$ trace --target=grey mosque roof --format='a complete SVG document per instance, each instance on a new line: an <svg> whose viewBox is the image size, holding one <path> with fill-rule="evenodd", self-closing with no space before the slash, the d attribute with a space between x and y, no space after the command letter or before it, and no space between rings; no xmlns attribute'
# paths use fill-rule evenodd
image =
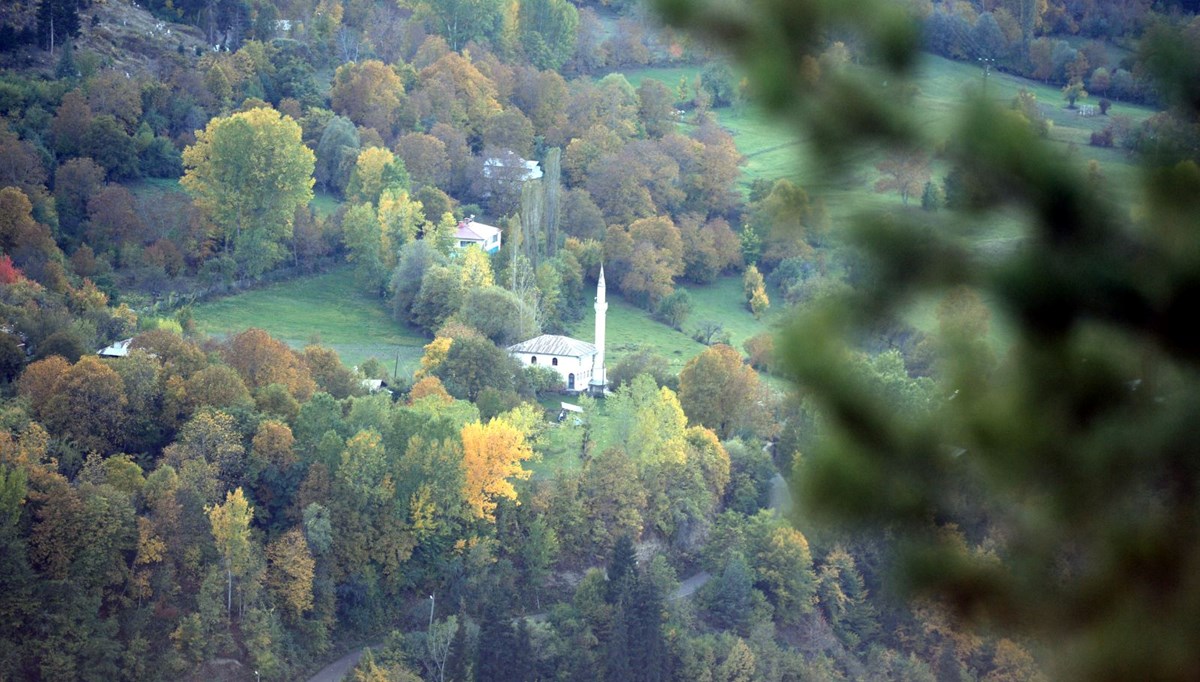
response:
<svg viewBox="0 0 1200 682"><path fill-rule="evenodd" d="M597 354L597 349L595 345L569 337L557 335L542 335L507 348L508 352L527 353L537 355L552 355L570 357L581 357Z"/></svg>

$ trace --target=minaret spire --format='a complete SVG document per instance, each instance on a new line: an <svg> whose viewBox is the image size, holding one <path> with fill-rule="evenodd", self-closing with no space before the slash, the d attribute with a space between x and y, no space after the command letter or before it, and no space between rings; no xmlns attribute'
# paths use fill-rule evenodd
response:
<svg viewBox="0 0 1200 682"><path fill-rule="evenodd" d="M589 391L596 395L603 395L607 383L604 360L605 354L605 333L607 304L606 299L606 288L603 265L601 264L594 307L595 313L594 345L598 348L593 360L592 377L589 383Z"/></svg>

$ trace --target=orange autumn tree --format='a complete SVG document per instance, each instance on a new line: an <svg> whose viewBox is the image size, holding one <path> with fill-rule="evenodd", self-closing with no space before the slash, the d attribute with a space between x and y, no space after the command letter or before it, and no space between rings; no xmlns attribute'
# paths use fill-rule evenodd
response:
<svg viewBox="0 0 1200 682"><path fill-rule="evenodd" d="M532 457L533 453L520 430L503 419L497 418L485 424L475 422L465 425L461 431L465 475L464 496L477 518L492 520L497 498L516 499L516 492L509 479L513 478L524 479L530 476L531 472L522 468L521 463Z"/></svg>

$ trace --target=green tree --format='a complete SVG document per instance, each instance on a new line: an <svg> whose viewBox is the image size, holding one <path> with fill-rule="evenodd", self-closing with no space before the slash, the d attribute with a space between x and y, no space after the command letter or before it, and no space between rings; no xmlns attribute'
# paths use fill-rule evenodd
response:
<svg viewBox="0 0 1200 682"><path fill-rule="evenodd" d="M383 292L390 269L387 264L388 255L391 250L390 243L377 216L377 212L371 203L361 203L350 206L342 219L343 241L348 251L346 259L354 264L354 272L364 290L377 296Z"/></svg>
<svg viewBox="0 0 1200 682"><path fill-rule="evenodd" d="M448 266L434 265L423 276L418 294L412 304L412 319L415 324L431 333L437 331L447 319L461 308L464 294L460 274L456 269Z"/></svg>
<svg viewBox="0 0 1200 682"><path fill-rule="evenodd" d="M325 189L341 194L345 191L350 175L354 168L361 146L359 134L353 123L348 117L338 116L330 120L324 127L315 151L315 182Z"/></svg>
<svg viewBox="0 0 1200 682"><path fill-rule="evenodd" d="M301 141L301 130L294 120L269 108L257 108L210 121L205 130L197 132L197 142L184 150L185 174L181 183L204 213L217 225L223 250L233 256L248 275L257 276L285 258L296 209L307 205L312 198L314 155Z"/></svg>
<svg viewBox="0 0 1200 682"><path fill-rule="evenodd" d="M751 570L744 556L739 552L734 552L726 557L722 571L705 586L700 596L701 603L705 606L710 621L719 628L744 631L750 623L754 606L754 590Z"/></svg>
<svg viewBox="0 0 1200 682"><path fill-rule="evenodd" d="M1082 81L1078 79L1074 79L1062 89L1063 97L1068 103L1068 109L1075 109L1077 100L1088 98L1088 93L1084 88Z"/></svg>
<svg viewBox="0 0 1200 682"><path fill-rule="evenodd" d="M499 346L508 346L533 337L540 333L540 329L535 326L534 314L516 294L500 287L491 286L468 291L460 312L462 320L479 331Z"/></svg>
<svg viewBox="0 0 1200 682"><path fill-rule="evenodd" d="M646 500L646 494L638 478L637 468L626 453L621 448L610 448L591 458L585 466L580 488L583 509L589 521L588 530L595 553L602 555L621 538L633 538L641 536Z"/></svg>
<svg viewBox="0 0 1200 682"><path fill-rule="evenodd" d="M499 36L503 14L503 4L498 0L420 0L416 5L419 16L425 19L435 32L444 37L452 51L458 51L471 40L482 41L493 40Z"/></svg>
<svg viewBox="0 0 1200 682"><path fill-rule="evenodd" d="M658 79L648 78L643 80L637 91L639 104L638 115L646 134L652 137L661 137L674 130L675 110L675 94Z"/></svg>
<svg viewBox="0 0 1200 682"><path fill-rule="evenodd" d="M683 324L692 311L692 303L690 294L684 289L678 289L661 300L658 304L655 316L676 330L682 330Z"/></svg>
<svg viewBox="0 0 1200 682"><path fill-rule="evenodd" d="M36 23L37 36L39 40L39 45L53 53L56 45L66 42L78 34L80 27L79 13L81 6L80 0L45 0L37 4Z"/></svg>
<svg viewBox="0 0 1200 682"><path fill-rule="evenodd" d="M475 400L482 390L489 387L502 391L512 390L514 386L514 377L519 368L517 362L486 338L464 338L455 340L450 347L445 360L435 368L432 374L440 379L450 394L460 399Z"/></svg>
<svg viewBox="0 0 1200 682"><path fill-rule="evenodd" d="M515 657L516 635L510 618L503 614L494 606L490 606L483 615L481 620L476 658L474 668L474 678L476 682L505 682L512 679L512 669Z"/></svg>
<svg viewBox="0 0 1200 682"><path fill-rule="evenodd" d="M579 19L576 7L566 0L525 0L519 4L517 18L519 43L527 58L540 69L556 71L575 53L576 35Z"/></svg>

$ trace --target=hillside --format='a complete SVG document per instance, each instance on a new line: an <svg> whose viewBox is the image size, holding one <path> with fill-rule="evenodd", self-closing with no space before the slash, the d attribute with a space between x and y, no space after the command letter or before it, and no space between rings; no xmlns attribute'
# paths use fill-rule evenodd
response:
<svg viewBox="0 0 1200 682"><path fill-rule="evenodd" d="M86 4L80 13L80 34L73 42L80 63L87 69L111 68L132 74L153 73L159 60L165 53L183 51L191 53L211 49L200 30L192 26L159 20L134 0L100 0ZM51 55L48 51L26 48L14 53L0 50L0 66L28 68L45 71L53 71L59 54Z"/></svg>

